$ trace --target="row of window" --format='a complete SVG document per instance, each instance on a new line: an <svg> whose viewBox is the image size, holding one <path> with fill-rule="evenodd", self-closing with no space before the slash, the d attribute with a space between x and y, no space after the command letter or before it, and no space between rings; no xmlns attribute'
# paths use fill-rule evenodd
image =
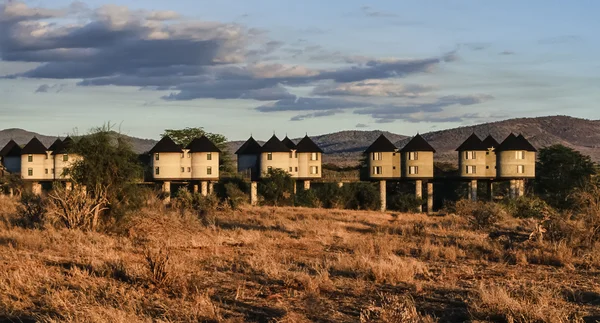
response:
<svg viewBox="0 0 600 323"><path fill-rule="evenodd" d="M68 154L63 154L63 161L68 161L69 159ZM33 155L29 154L28 157L28 162L33 162ZM46 154L45 159L49 159L49 155Z"/></svg>
<svg viewBox="0 0 600 323"><path fill-rule="evenodd" d="M209 166L207 168L207 175L212 175L212 168L213 167ZM155 167L155 175L160 175L160 167ZM181 167L181 173L185 173L185 167ZM191 173L191 167L187 167L187 172L190 173Z"/></svg>
<svg viewBox="0 0 600 323"><path fill-rule="evenodd" d="M383 159L383 153L381 152L373 152L372 155L372 160L378 161ZM408 159L411 160L418 160L418 152L409 152L408 155ZM393 153L393 156L397 155L395 154L397 153Z"/></svg>
<svg viewBox="0 0 600 323"><path fill-rule="evenodd" d="M320 160L318 158L319 153L313 152L311 155L310 160L312 161L316 161ZM298 158L298 153L296 152L290 152L289 154L289 158ZM267 160L273 160L273 153L269 152L267 154Z"/></svg>
<svg viewBox="0 0 600 323"><path fill-rule="evenodd" d="M32 176L34 175L34 171L33 168L28 168L27 174L29 175L27 176ZM45 174L47 174L54 173L54 169L53 168L51 169L46 168L45 170Z"/></svg>
<svg viewBox="0 0 600 323"><path fill-rule="evenodd" d="M379 175L383 174L383 167L381 166L374 166L373 169L373 174L375 175ZM414 175L418 174L418 166L409 166L409 168L408 170L410 175ZM393 169L396 169L395 165L394 167L393 165Z"/></svg>
<svg viewBox="0 0 600 323"><path fill-rule="evenodd" d="M317 166L311 166L310 169L310 173L311 175L315 175L319 174L319 167ZM266 170L270 171L274 168L270 166L266 168L268 169ZM293 168L291 167L289 167L289 171L290 173L293 172ZM298 172L298 167L295 167L294 170L294 172Z"/></svg>
<svg viewBox="0 0 600 323"><path fill-rule="evenodd" d="M476 166L472 165L467 165L466 168L466 173L469 174L476 174ZM525 173L524 169L525 171L524 165L517 165L517 173L519 174L523 174ZM489 166L486 166L486 169L489 169Z"/></svg>
<svg viewBox="0 0 600 323"><path fill-rule="evenodd" d="M155 159L156 161L160 160L160 153L155 153ZM207 153L207 160L212 160L212 153ZM187 158L191 158L191 153L189 152L187 152ZM185 158L185 153L182 152L181 154L181 158Z"/></svg>

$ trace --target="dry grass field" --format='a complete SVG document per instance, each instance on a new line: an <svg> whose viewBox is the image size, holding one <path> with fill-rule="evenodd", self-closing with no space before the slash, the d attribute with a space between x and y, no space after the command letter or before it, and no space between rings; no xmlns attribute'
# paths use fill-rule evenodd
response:
<svg viewBox="0 0 600 323"><path fill-rule="evenodd" d="M0 322L178 322L197 321L220 322L372 322L454 322L471 321L488 322L594 322L600 319L600 247L577 257L564 245L528 241L536 223L531 220L507 219L491 231L475 231L459 216L429 217L424 215L317 209L260 207L223 211L201 217L166 209L158 204L150 206L115 229L110 234L62 229L27 230L9 225L16 208L16 201L0 198Z"/></svg>

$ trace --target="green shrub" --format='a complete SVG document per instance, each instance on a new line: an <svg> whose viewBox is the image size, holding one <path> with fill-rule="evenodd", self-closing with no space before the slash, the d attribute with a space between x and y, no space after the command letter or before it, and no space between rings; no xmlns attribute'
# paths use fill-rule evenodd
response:
<svg viewBox="0 0 600 323"><path fill-rule="evenodd" d="M321 203L315 190L310 189L308 190L304 190L297 192L296 197L295 195L296 201L296 205L298 206L315 208L319 208L321 205Z"/></svg>
<svg viewBox="0 0 600 323"><path fill-rule="evenodd" d="M316 194L318 199L321 203L321 206L325 208L344 208L345 206L344 192L337 184L333 183L324 183L324 184L315 189Z"/></svg>
<svg viewBox="0 0 600 323"><path fill-rule="evenodd" d="M42 197L31 192L24 192L21 197L19 206L17 208L17 218L14 224L21 227L35 229L43 228L46 217L47 214L45 202Z"/></svg>
<svg viewBox="0 0 600 323"><path fill-rule="evenodd" d="M198 213L199 217L203 218L208 214L212 213L217 210L218 205L219 207L219 202L218 198L214 195L203 196L197 192L192 193L187 188L181 188L177 193L176 197L173 199L172 204L174 207L179 209L183 211L186 210L192 210Z"/></svg>
<svg viewBox="0 0 600 323"><path fill-rule="evenodd" d="M391 196L387 199L387 205L388 209L397 211L402 212L419 212L419 207L423 205L424 202L423 199L418 198L413 194L408 194L395 194Z"/></svg>
<svg viewBox="0 0 600 323"><path fill-rule="evenodd" d="M528 218L543 219L555 213L554 209L550 206L545 201L538 197L521 197L515 200L513 199L506 200L505 205L506 211L514 217L521 218Z"/></svg>
<svg viewBox="0 0 600 323"><path fill-rule="evenodd" d="M507 214L503 207L495 203L478 201L476 202L468 200L460 200L454 205L454 209L457 214L466 218L475 229L487 229L497 224L503 218L507 217Z"/></svg>
<svg viewBox="0 0 600 323"><path fill-rule="evenodd" d="M214 187L215 193L221 202L227 204L233 209L237 209L241 206L249 202L249 184L241 178L234 177L232 178L224 178L219 181Z"/></svg>
<svg viewBox="0 0 600 323"><path fill-rule="evenodd" d="M261 182L259 182L258 189L259 193L263 198L265 204L270 205L278 206L291 205L293 201L295 182L288 173L280 169L271 169L263 178Z"/></svg>
<svg viewBox="0 0 600 323"><path fill-rule="evenodd" d="M353 183L349 185L345 185L342 189L346 209L365 210L378 210L380 203L379 191L375 184L367 182L359 182L357 183Z"/></svg>

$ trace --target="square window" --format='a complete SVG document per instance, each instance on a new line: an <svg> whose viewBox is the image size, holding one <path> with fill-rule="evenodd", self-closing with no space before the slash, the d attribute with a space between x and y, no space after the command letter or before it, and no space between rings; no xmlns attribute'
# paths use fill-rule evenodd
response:
<svg viewBox="0 0 600 323"><path fill-rule="evenodd" d="M468 165L466 167L466 173L469 174L475 174L476 172L476 166Z"/></svg>
<svg viewBox="0 0 600 323"><path fill-rule="evenodd" d="M318 159L318 153L314 152L312 153L311 154L311 161L317 161Z"/></svg>
<svg viewBox="0 0 600 323"><path fill-rule="evenodd" d="M28 168L28 176L33 176L33 169L32 168Z"/></svg>
<svg viewBox="0 0 600 323"><path fill-rule="evenodd" d="M49 172L49 170L47 169L45 169L45 174L48 174Z"/></svg>
<svg viewBox="0 0 600 323"><path fill-rule="evenodd" d="M298 172L298 167L295 167L295 172Z"/></svg>
<svg viewBox="0 0 600 323"><path fill-rule="evenodd" d="M382 160L382 153L380 152L376 152L372 153L372 159L377 161L378 160Z"/></svg>
<svg viewBox="0 0 600 323"><path fill-rule="evenodd" d="M159 175L160 174L160 170L159 167L156 167L155 170L155 175Z"/></svg>
<svg viewBox="0 0 600 323"><path fill-rule="evenodd" d="M159 153L155 153L155 160L158 160L156 161L160 160L160 156Z"/></svg>
<svg viewBox="0 0 600 323"><path fill-rule="evenodd" d="M409 160L418 160L418 152L409 152L409 156L408 154Z"/></svg>
<svg viewBox="0 0 600 323"><path fill-rule="evenodd" d="M212 168L213 167L209 166L207 168L207 175L212 175Z"/></svg>
<svg viewBox="0 0 600 323"><path fill-rule="evenodd" d="M181 167L181 173L184 173L185 172L185 168L183 167Z"/></svg>
<svg viewBox="0 0 600 323"><path fill-rule="evenodd" d="M476 159L476 152L474 151L466 151L465 154L465 159L469 160L469 159L473 160L471 159Z"/></svg>
<svg viewBox="0 0 600 323"><path fill-rule="evenodd" d="M207 160L212 160L212 153L207 153Z"/></svg>
<svg viewBox="0 0 600 323"><path fill-rule="evenodd" d="M294 168L290 167L289 168L289 172L292 172L292 169Z"/></svg>
<svg viewBox="0 0 600 323"><path fill-rule="evenodd" d="M33 162L33 155L28 155L28 162Z"/></svg>
<svg viewBox="0 0 600 323"><path fill-rule="evenodd" d="M296 151L294 152L295 158L298 158L298 152Z"/></svg>
<svg viewBox="0 0 600 323"><path fill-rule="evenodd" d="M525 159L525 152L523 151L516 151L516 159L521 160Z"/></svg>
<svg viewBox="0 0 600 323"><path fill-rule="evenodd" d="M318 174L318 166L311 166L310 170L310 174Z"/></svg>
<svg viewBox="0 0 600 323"><path fill-rule="evenodd" d="M181 155L182 160L185 156L185 153L182 152Z"/></svg>
<svg viewBox="0 0 600 323"><path fill-rule="evenodd" d="M518 165L517 168L517 173L520 174L524 174L524 165Z"/></svg>
<svg viewBox="0 0 600 323"><path fill-rule="evenodd" d="M382 174L382 167L380 166L377 166L373 167L373 173L374 175L378 175Z"/></svg>
<svg viewBox="0 0 600 323"><path fill-rule="evenodd" d="M69 160L68 154L63 154L63 161L65 161L65 162Z"/></svg>
<svg viewBox="0 0 600 323"><path fill-rule="evenodd" d="M187 172L190 173L191 171L191 167L187 167Z"/></svg>
<svg viewBox="0 0 600 323"><path fill-rule="evenodd" d="M289 158L293 158L293 151L290 151L289 156Z"/></svg>
<svg viewBox="0 0 600 323"><path fill-rule="evenodd" d="M267 167L268 172L271 172L272 171L272 167L270 166Z"/></svg>
<svg viewBox="0 0 600 323"><path fill-rule="evenodd" d="M272 160L272 153L268 152L270 153L267 153L267 160Z"/></svg>
<svg viewBox="0 0 600 323"><path fill-rule="evenodd" d="M418 174L418 166L410 166L409 169L409 174L414 175Z"/></svg>

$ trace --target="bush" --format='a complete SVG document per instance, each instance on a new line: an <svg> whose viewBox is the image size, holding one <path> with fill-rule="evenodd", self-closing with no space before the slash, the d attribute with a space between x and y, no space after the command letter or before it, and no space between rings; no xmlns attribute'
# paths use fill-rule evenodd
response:
<svg viewBox="0 0 600 323"><path fill-rule="evenodd" d="M396 194L389 197L387 201L388 209L397 211L402 212L419 212L419 207L423 205L424 202L423 199L416 198L413 194Z"/></svg>
<svg viewBox="0 0 600 323"><path fill-rule="evenodd" d="M342 189L337 184L333 183L325 183L314 190L320 202L322 207L327 208L342 208L345 206L344 193Z"/></svg>
<svg viewBox="0 0 600 323"><path fill-rule="evenodd" d="M291 205L293 201L293 195L295 182L288 173L280 169L272 169L264 176L262 181L258 185L259 194L264 198L264 203L268 205L280 206L287 205Z"/></svg>
<svg viewBox="0 0 600 323"><path fill-rule="evenodd" d="M480 202L482 201L475 202L467 200L460 200L454 205L454 209L457 214L466 218L475 229L487 229L497 224L503 218L507 217L507 214L501 206L495 203L489 202Z"/></svg>
<svg viewBox="0 0 600 323"><path fill-rule="evenodd" d="M43 227L46 219L46 204L42 197L31 192L24 192L21 197L20 204L17 208L17 218L15 222L15 225L26 228L38 229Z"/></svg>
<svg viewBox="0 0 600 323"><path fill-rule="evenodd" d="M545 201L538 197L521 197L517 199L512 199L506 200L505 208L508 213L517 218L528 218L543 219L548 217L555 213L554 209L550 206Z"/></svg>
<svg viewBox="0 0 600 323"><path fill-rule="evenodd" d="M215 186L215 192L220 201L227 204L233 209L237 209L241 206L249 202L249 187L248 183L241 178L231 178L221 179Z"/></svg>
<svg viewBox="0 0 600 323"><path fill-rule="evenodd" d="M93 197L87 194L85 190L79 187L69 190L63 187L57 185L48 196L48 212L53 215L68 229L96 230L101 212L107 208L108 200L104 198L105 194L98 194Z"/></svg>
<svg viewBox="0 0 600 323"><path fill-rule="evenodd" d="M345 185L342 189L345 202L345 206L347 209L364 210L378 210L380 203L379 189L372 183L364 182L359 182L348 185Z"/></svg>
<svg viewBox="0 0 600 323"><path fill-rule="evenodd" d="M319 208L321 205L321 203L319 199L315 190L310 189L308 190L304 190L297 192L296 197L295 195L296 201L296 205L298 206L315 208Z"/></svg>
<svg viewBox="0 0 600 323"><path fill-rule="evenodd" d="M191 210L196 212L205 225L213 224L211 218L212 218L211 214L215 212L220 204L218 198L214 195L202 196L199 192L191 193L187 188L183 188L178 191L176 197L172 200L172 205L182 211Z"/></svg>

